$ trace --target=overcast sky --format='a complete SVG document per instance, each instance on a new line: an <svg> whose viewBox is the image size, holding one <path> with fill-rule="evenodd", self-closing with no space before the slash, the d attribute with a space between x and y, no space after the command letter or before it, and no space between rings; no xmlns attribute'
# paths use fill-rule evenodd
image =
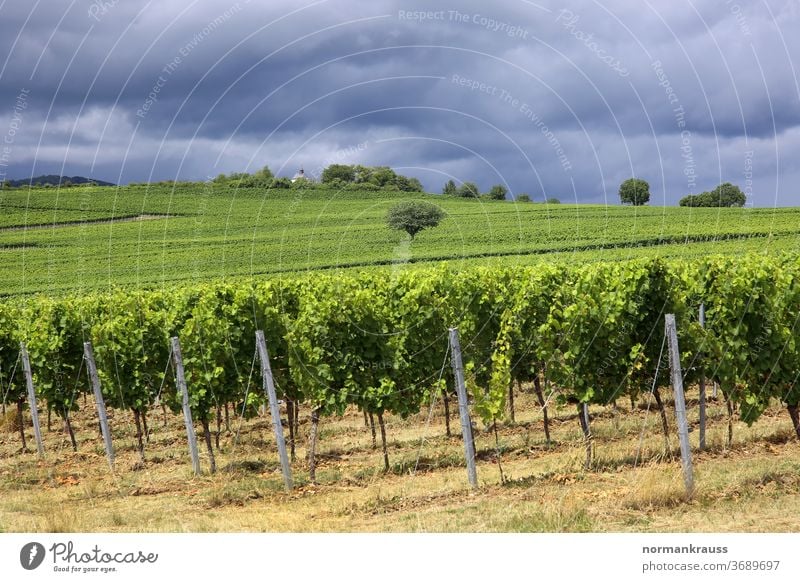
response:
<svg viewBox="0 0 800 582"><path fill-rule="evenodd" d="M0 0L0 177L18 178L47 173L89 176L118 183L168 179L204 179L226 171L253 171L267 164L279 175L293 175L300 166L313 175L330 162L388 166L421 179L428 190L439 192L447 179L476 181L483 189L504 182L512 193L572 201L617 203L619 182L633 175L650 181L653 204L675 204L681 196L710 189L724 180L740 184L756 206L800 205L800 53L798 0L554 1L506 0L502 2L375 0L264 1L84 0Z"/></svg>

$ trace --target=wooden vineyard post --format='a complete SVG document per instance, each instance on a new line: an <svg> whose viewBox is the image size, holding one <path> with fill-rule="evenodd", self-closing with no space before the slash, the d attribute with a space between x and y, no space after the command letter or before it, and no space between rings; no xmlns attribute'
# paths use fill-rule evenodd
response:
<svg viewBox="0 0 800 582"><path fill-rule="evenodd" d="M187 436L194 474L200 475L200 464L196 436L192 416L182 357L179 338L174 337L171 339L173 354L176 370L178 388L181 392L182 396L182 405Z"/></svg>
<svg viewBox="0 0 800 582"><path fill-rule="evenodd" d="M93 348L91 342L84 342L84 355L91 380L95 399L108 462L113 472L114 466L114 453L104 400L102 393L100 380L98 374L95 360L93 354Z"/></svg>
<svg viewBox="0 0 800 582"><path fill-rule="evenodd" d="M288 458L278 402L275 389L264 332L259 329L256 333L256 341L261 367L263 383L263 387L268 399L274 432L279 454L286 491L291 491L293 486L290 466Z"/></svg>
<svg viewBox="0 0 800 582"><path fill-rule="evenodd" d="M670 367L672 374L672 381L675 397L675 406L680 442L681 455L687 498L691 498L694 491L694 485L691 452L688 435L688 426L683 386L683 379L680 361L680 356L675 318L674 314L665 314L665 331L669 348Z"/></svg>
<svg viewBox="0 0 800 582"><path fill-rule="evenodd" d="M458 330L455 328L449 328L449 334L453 369L457 394L459 403L459 410L462 428L462 434L464 445L468 474L469 484L476 489L478 485L475 461L475 452L471 421L469 413L461 351Z"/></svg>
<svg viewBox="0 0 800 582"><path fill-rule="evenodd" d="M32 374L29 357L26 345L23 341L20 346L24 373L26 380L28 398L38 453L40 457L44 458L44 451L38 414L38 407L33 383ZM20 418L19 420L21 424L24 420Z"/></svg>
<svg viewBox="0 0 800 582"><path fill-rule="evenodd" d="M707 417L706 402L705 371L702 367L699 382L699 450L702 451L706 449L706 415ZM701 327L705 329L705 306L701 303L699 310L699 322ZM704 357L701 353L700 358ZM701 366L703 365L701 361Z"/></svg>

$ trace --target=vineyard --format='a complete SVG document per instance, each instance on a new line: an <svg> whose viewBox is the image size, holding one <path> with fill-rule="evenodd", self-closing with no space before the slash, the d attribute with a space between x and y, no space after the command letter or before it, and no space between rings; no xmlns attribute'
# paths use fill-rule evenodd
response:
<svg viewBox="0 0 800 582"><path fill-rule="evenodd" d="M299 271L347 271L422 268L447 259L456 268L491 265L523 266L545 262L588 262L653 257L700 257L714 253L738 254L760 252L798 251L798 209L673 208L531 203L475 200L402 192L367 192L242 189L200 184L153 185L112 188L25 189L0 191L0 272L10 274L0 281L0 295L43 293L62 295L73 291L102 290L114 284L128 288L150 288L179 283L191 285L208 281L291 275ZM388 209L400 200L427 200L441 207L446 216L439 227L423 232L409 246L404 234L389 230L384 222Z"/></svg>
<svg viewBox="0 0 800 582"><path fill-rule="evenodd" d="M800 356L797 209L634 208L471 200L402 192L271 191L179 184L123 187L7 190L0 193L0 270L0 392L0 530L302 530L567 531L644 528L687 499L680 484L672 384L664 331L666 314L675 314L694 453L699 464L693 506L719 508L744 502L739 491L752 492L753 515L780 521L763 489L795 505ZM407 199L426 199L446 211L442 224L409 242L384 224L388 207ZM460 407L449 329L458 329L467 397ZM278 416L294 489L285 493L279 451L271 421ZM477 461L477 488L466 507L465 443ZM701 530L711 515L704 510L699 524L688 511L675 527ZM62 522L49 517L59 506L104 508L97 514L70 509ZM263 360L267 359L278 402L267 399ZM255 332L263 330L268 358L259 357ZM200 456L193 460L186 443L191 434ZM97 420L100 407L107 411L108 430ZM206 515L235 520L222 527ZM37 435L31 418L35 410L42 427ZM184 517L170 522L165 507Z"/></svg>
<svg viewBox="0 0 800 582"><path fill-rule="evenodd" d="M727 446L732 441L733 414L749 426L776 403L786 407L793 432L800 439L798 416L800 269L795 254L773 257L715 258L675 262L653 259L580 266L495 267L454 270L447 267L358 275L316 275L250 284L209 284L152 291L116 291L58 298L20 298L0 303L0 374L5 418L16 418L20 450L13 458L26 457L26 385L20 361L20 342L25 343L39 405L63 422L70 447L78 453L78 442L70 420L91 391L83 344L91 341L113 434L132 434L136 471L148 466L148 442L155 426L171 423L181 407L170 337L180 338L189 404L204 449L205 471L213 472L222 426L260 418L265 400L257 362L256 330L264 330L294 470L308 471L301 483L315 484L318 442L324 443L325 425L356 411L381 447L384 473L399 470L392 458L391 423L429 417L435 406L445 406L446 435L461 433L449 420L455 403L448 328L458 328L472 413L495 439L477 450L478 463L498 466L503 483L503 446L497 429L515 425L515 399L534 397L544 444L555 444L547 411L573 408L573 424L580 429L587 452L584 468L592 471L603 443L592 430L592 409L619 411L618 404L653 400L661 415L665 452L671 454L666 405L660 392L671 385L664 343L664 314L676 314L685 385L694 385L702 378L716 386L728 412ZM173 445L188 471L185 443ZM264 478L280 484L279 473ZM303 446L306 458L298 457L296 447ZM701 304L706 315L703 326L699 318Z"/></svg>

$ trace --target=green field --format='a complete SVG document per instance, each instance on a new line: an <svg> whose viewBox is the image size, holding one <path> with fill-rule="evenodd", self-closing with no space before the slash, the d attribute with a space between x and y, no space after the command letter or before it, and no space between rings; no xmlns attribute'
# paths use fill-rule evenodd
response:
<svg viewBox="0 0 800 582"><path fill-rule="evenodd" d="M792 531L799 500L797 472L800 277L796 253L800 239L800 209L711 209L515 203L389 192L275 191L181 184L109 188L19 189L0 192L0 293L11 296L0 301L0 531ZM676 314L695 460L696 490L690 495L683 490L664 341L664 313ZM265 332L290 448L295 490L284 493L255 355L255 329ZM479 489L470 492L466 481L447 329L458 327L477 450ZM389 206L409 197L437 202L448 215L439 227L421 233L413 242L384 224ZM189 404L202 451L202 474L190 471L170 337L180 337ZM117 455L114 473L107 470L85 363L85 342L91 340ZM44 460L33 455L21 341L29 357L44 430ZM700 447L700 382L708 386L707 446ZM18 299L24 293L58 296ZM703 304L706 325L697 321Z"/></svg>
<svg viewBox="0 0 800 582"><path fill-rule="evenodd" d="M717 253L768 252L799 249L800 243L800 209L715 209L519 203L463 199L397 192L356 192L243 189L194 184L148 186L55 188L7 190L0 193L0 295L39 292L51 294L116 285L152 287L173 281L202 280L325 269L350 269L446 260L457 265L483 263L527 264L543 261L577 261L616 260L644 256L693 256ZM398 200L424 198L438 203L448 216L438 228L423 232L409 245L405 234L389 230L384 222L387 209Z"/></svg>

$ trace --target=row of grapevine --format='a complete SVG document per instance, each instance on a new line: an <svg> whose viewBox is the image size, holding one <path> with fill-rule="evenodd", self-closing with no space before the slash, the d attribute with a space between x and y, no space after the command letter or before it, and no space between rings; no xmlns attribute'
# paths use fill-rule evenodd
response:
<svg viewBox="0 0 800 582"><path fill-rule="evenodd" d="M118 291L57 299L35 298L0 303L0 378L4 402L23 404L26 390L15 364L21 340L29 346L38 394L68 424L78 396L89 389L83 369L82 342L92 340L108 406L133 413L140 452L144 458L147 411L158 401L178 412L181 407L169 369L171 335L181 338L193 417L201 425L214 468L210 425L217 410L230 405L245 415L254 415L265 398L252 379L256 329L265 331L279 396L290 404L289 428L296 431L292 412L302 405L311 410L310 466L313 480L315 443L320 420L354 406L379 419L388 469L384 413L409 417L440 393L453 393L451 374L443 373L448 353L447 327L459 327L469 390L477 413L487 425L503 417L515 384L532 382L542 405L555 393L561 401L576 404L609 404L619 398L654 391L669 384L663 345L663 314L676 313L687 384L695 381L700 373L719 384L727 400L737 407L743 420L752 424L771 401L785 402L800 438L798 417L800 358L800 267L794 254L776 257L708 258L688 263L648 259L574 267L562 265L454 270L446 266L393 273L377 272L354 276L337 274L232 284L222 283L152 291ZM700 304L706 305L706 325L701 327L697 315Z"/></svg>

